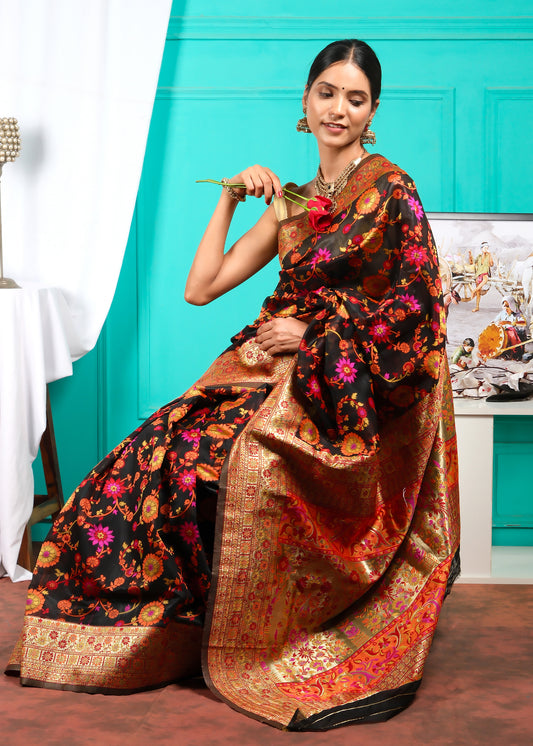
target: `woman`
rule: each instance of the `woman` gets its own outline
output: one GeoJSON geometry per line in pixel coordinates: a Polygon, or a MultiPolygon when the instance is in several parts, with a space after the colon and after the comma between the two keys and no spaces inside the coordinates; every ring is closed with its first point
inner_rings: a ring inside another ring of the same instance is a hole
{"type": "Polygon", "coordinates": [[[72,496],[42,547],[29,593],[24,632],[9,669],[20,674],[22,684],[115,693],[156,686],[198,672],[202,645],[203,674],[213,691],[235,708],[275,726],[297,730],[321,730],[352,722],[386,719],[412,702],[447,587],[456,572],[458,513],[455,436],[444,344],[443,309],[435,247],[415,187],[405,172],[362,146],[374,137],[368,129],[379,103],[381,72],[375,53],[363,42],[348,39],[328,45],[314,61],[303,96],[304,118],[297,127],[316,136],[320,154],[319,175],[304,186],[285,185],[267,167],[249,167],[227,182],[193,262],[186,288],[187,301],[203,305],[243,281],[279,252],[281,280],[256,320],[233,338],[231,345],[184,396],[162,408],[96,467],[72,496]],[[248,194],[271,203],[256,225],[224,255],[224,242],[234,210],[248,194]]]}
{"type": "Polygon", "coordinates": [[[493,321],[505,329],[506,341],[505,345],[507,356],[511,358],[520,360],[523,353],[523,349],[522,345],[527,341],[527,334],[526,321],[523,315],[520,311],[516,299],[509,295],[502,298],[500,311],[493,321]]]}

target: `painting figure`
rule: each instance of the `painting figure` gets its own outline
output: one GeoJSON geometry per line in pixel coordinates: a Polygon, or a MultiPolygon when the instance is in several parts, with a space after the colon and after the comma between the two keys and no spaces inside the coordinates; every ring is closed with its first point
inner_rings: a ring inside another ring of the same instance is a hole
{"type": "Polygon", "coordinates": [[[457,347],[453,354],[451,361],[451,366],[456,366],[457,369],[464,370],[468,368],[475,367],[478,363],[477,356],[473,355],[475,344],[473,338],[468,337],[463,340],[461,345],[457,347]]]}
{"type": "Polygon", "coordinates": [[[502,300],[502,308],[494,320],[499,326],[504,328],[507,346],[515,349],[505,350],[513,359],[520,359],[522,355],[522,344],[526,342],[527,338],[527,333],[526,320],[520,311],[516,302],[512,296],[505,296],[502,300]],[[515,345],[521,345],[516,348],[515,345]]]}
{"type": "Polygon", "coordinates": [[[472,293],[472,300],[475,300],[476,305],[472,312],[479,311],[481,296],[489,288],[486,288],[490,279],[491,269],[494,265],[494,261],[489,250],[489,246],[487,242],[482,242],[481,247],[481,253],[476,257],[474,262],[475,282],[475,287],[472,293]]]}

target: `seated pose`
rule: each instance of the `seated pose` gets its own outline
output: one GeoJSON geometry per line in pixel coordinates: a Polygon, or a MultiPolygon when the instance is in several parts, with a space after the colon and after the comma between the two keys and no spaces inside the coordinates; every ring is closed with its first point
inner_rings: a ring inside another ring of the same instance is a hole
{"type": "Polygon", "coordinates": [[[381,69],[373,50],[363,42],[347,39],[329,44],[314,60],[303,96],[304,115],[297,128],[317,138],[320,160],[317,175],[304,185],[285,184],[268,167],[251,166],[227,180],[193,261],[184,296],[192,304],[205,304],[236,286],[277,256],[281,266],[279,284],[265,301],[257,319],[239,333],[190,390],[155,413],[96,466],[69,499],[42,546],[30,587],[22,633],[8,668],[24,685],[105,693],[130,693],[200,673],[214,693],[238,710],[277,727],[293,730],[324,730],[349,723],[384,720],[410,705],[419,684],[444,597],[458,571],[459,528],[455,432],[445,348],[444,312],[435,244],[413,181],[402,169],[363,146],[375,138],[369,127],[380,101],[381,69]],[[256,224],[225,253],[224,243],[233,214],[247,197],[264,198],[269,205],[256,224]]]}

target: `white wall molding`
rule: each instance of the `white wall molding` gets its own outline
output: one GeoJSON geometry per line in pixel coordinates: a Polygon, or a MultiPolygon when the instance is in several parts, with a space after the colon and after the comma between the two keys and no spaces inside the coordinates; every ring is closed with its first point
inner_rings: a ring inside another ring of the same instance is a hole
{"type": "Polygon", "coordinates": [[[485,104],[484,109],[486,113],[485,146],[485,154],[486,184],[488,204],[488,210],[494,212],[511,211],[506,201],[506,195],[502,193],[505,170],[511,168],[514,172],[517,166],[515,159],[507,158],[504,149],[508,142],[523,142],[526,149],[530,130],[530,123],[533,118],[533,87],[502,87],[497,88],[487,87],[485,91],[485,104]],[[523,111],[523,117],[518,117],[511,122],[512,128],[505,121],[511,103],[518,103],[523,111]]]}

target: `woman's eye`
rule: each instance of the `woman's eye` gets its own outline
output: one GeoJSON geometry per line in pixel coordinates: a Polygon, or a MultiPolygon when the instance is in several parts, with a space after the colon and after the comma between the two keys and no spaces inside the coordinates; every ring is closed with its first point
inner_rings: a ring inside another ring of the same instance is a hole
{"type": "Polygon", "coordinates": [[[320,91],[319,94],[320,97],[325,98],[329,98],[332,96],[331,92],[327,91],[320,91]]]}
{"type": "Polygon", "coordinates": [[[359,107],[363,105],[363,102],[359,100],[351,100],[351,104],[356,107],[359,107]]]}

